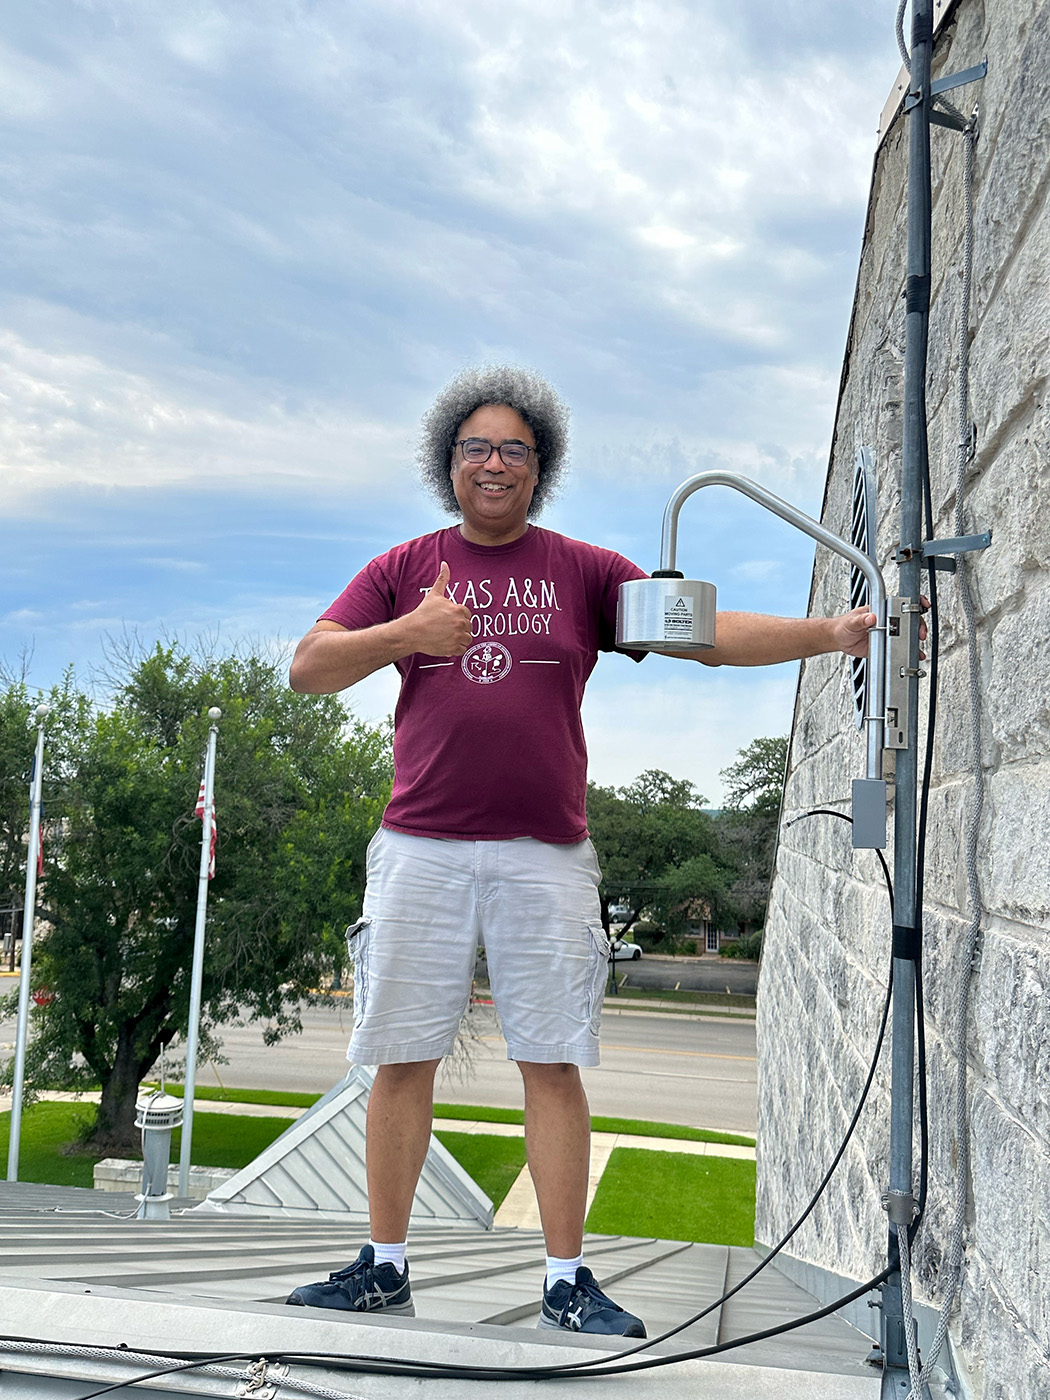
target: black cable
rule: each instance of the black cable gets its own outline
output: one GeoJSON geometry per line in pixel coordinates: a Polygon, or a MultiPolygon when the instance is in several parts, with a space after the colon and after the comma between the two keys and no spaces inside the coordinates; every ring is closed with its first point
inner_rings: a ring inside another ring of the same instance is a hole
{"type": "MultiPolygon", "coordinates": [[[[892,1272],[888,1267],[847,1294],[800,1318],[718,1344],[668,1356],[653,1357],[630,1365],[622,1364],[624,1357],[633,1353],[618,1353],[616,1364],[605,1364],[605,1357],[593,1362],[557,1367],[514,1368],[450,1366],[445,1363],[407,1360],[392,1362],[347,1353],[285,1352],[271,1354],[266,1358],[275,1363],[338,1363],[341,1368],[367,1374],[473,1380],[530,1380],[557,1379],[570,1374],[573,1379],[588,1379],[651,1369],[717,1355],[781,1335],[822,1319],[880,1286],[892,1272]],[[602,1370],[583,1370],[579,1368],[601,1364],[602,1370]]],[[[80,1396],[76,1400],[94,1400],[134,1384],[233,1360],[245,1360],[251,1353],[242,1353],[200,1358],[111,1384],[80,1396]]],[[[126,1353],[118,1348],[111,1348],[115,1357],[126,1353]]]]}
{"type": "MultiPolygon", "coordinates": [[[[95,1400],[99,1397],[118,1391],[132,1385],[173,1374],[184,1372],[208,1365],[216,1365],[235,1360],[255,1359],[255,1353],[237,1353],[200,1359],[168,1366],[150,1373],[137,1376],[130,1380],[125,1379],[80,1396],[76,1400],[95,1400]]],[[[127,1352],[126,1349],[112,1348],[115,1357],[127,1352]]]]}
{"type": "MultiPolygon", "coordinates": [[[[806,818],[818,815],[824,815],[833,817],[852,825],[854,818],[850,815],[831,808],[813,808],[790,819],[784,823],[784,830],[806,818]]],[[[881,849],[873,848],[882,868],[888,892],[891,916],[893,912],[894,900],[892,881],[888,865],[881,849]]]]}
{"type": "Polygon", "coordinates": [[[616,1364],[605,1364],[604,1357],[597,1362],[555,1367],[520,1368],[450,1367],[443,1363],[411,1362],[386,1363],[369,1358],[313,1353],[281,1353],[275,1360],[341,1361],[347,1369],[374,1374],[403,1375],[439,1374],[449,1379],[498,1380],[508,1379],[531,1380],[556,1379],[566,1376],[578,1380],[630,1373],[713,1356],[781,1335],[822,1319],[880,1286],[890,1274],[888,1267],[850,1292],[807,1315],[767,1329],[714,1345],[681,1353],[651,1358],[628,1366],[622,1364],[622,1359],[631,1353],[617,1353],[616,1364]],[[579,1367],[600,1365],[602,1369],[581,1371],[579,1367]]]}

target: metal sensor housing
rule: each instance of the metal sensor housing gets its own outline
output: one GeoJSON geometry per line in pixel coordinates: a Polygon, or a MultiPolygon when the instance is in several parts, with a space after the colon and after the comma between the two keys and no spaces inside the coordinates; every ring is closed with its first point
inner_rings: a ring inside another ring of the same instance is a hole
{"type": "Polygon", "coordinates": [[[715,638],[716,590],[710,583],[659,574],[649,579],[631,580],[620,585],[618,594],[616,644],[623,649],[674,653],[705,650],[714,646],[715,638]]]}

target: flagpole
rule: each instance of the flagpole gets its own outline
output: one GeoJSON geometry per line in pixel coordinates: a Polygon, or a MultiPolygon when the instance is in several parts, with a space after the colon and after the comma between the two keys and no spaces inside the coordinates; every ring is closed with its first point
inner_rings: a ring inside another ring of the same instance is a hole
{"type": "Polygon", "coordinates": [[[178,1188],[179,1196],[187,1195],[192,1151],[193,1105],[196,1076],[208,887],[211,863],[211,840],[214,820],[213,805],[218,722],[221,717],[221,709],[212,706],[207,713],[211,721],[205,765],[201,853],[191,981],[191,990],[185,1074],[183,1116],[178,1188]]]}
{"type": "Polygon", "coordinates": [[[10,1126],[7,1180],[12,1183],[18,1180],[21,1117],[24,1092],[24,1076],[27,1042],[31,971],[31,959],[40,845],[40,828],[44,739],[44,722],[49,710],[47,703],[40,703],[34,712],[38,728],[33,776],[30,788],[30,823],[23,918],[18,1012],[10,1126]]]}

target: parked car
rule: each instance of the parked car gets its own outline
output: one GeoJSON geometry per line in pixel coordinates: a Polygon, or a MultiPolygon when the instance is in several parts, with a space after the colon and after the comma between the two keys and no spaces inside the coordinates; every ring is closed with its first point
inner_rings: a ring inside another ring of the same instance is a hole
{"type": "Polygon", "coordinates": [[[621,937],[616,937],[611,941],[613,960],[636,960],[642,957],[642,950],[640,946],[621,937]]]}

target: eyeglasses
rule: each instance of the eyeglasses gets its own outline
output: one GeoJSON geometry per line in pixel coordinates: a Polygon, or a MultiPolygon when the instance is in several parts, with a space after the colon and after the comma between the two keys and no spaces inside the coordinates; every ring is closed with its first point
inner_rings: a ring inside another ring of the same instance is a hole
{"type": "Polygon", "coordinates": [[[510,441],[502,443],[498,448],[487,440],[473,437],[456,441],[464,461],[472,464],[483,464],[489,460],[495,449],[503,464],[512,467],[521,467],[527,464],[529,457],[536,449],[520,442],[510,441]]]}

